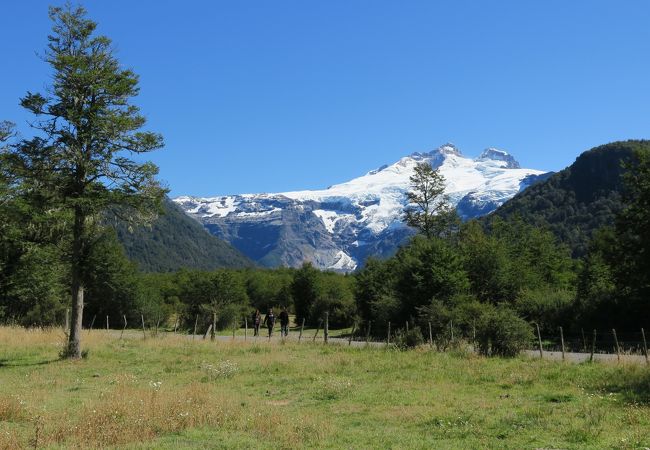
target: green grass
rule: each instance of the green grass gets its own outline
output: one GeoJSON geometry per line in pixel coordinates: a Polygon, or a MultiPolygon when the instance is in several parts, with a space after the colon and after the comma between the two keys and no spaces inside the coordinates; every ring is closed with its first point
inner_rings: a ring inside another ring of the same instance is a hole
{"type": "Polygon", "coordinates": [[[0,327],[0,448],[32,447],[223,448],[460,448],[650,448],[650,371],[646,367],[593,364],[574,365],[529,359],[487,359],[459,352],[437,353],[426,349],[404,352],[386,349],[288,342],[192,341],[184,337],[167,335],[143,341],[133,333],[123,341],[104,332],[83,333],[90,358],[80,361],[57,361],[62,335],[61,331],[28,331],[0,327]]]}

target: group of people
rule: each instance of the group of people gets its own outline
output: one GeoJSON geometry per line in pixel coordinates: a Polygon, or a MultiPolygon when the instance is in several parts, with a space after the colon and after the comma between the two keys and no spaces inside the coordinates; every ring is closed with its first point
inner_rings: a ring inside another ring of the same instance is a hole
{"type": "MultiPolygon", "coordinates": [[[[259,336],[259,332],[260,326],[266,326],[268,329],[268,337],[271,338],[274,329],[276,318],[272,308],[269,309],[263,321],[261,319],[261,314],[258,308],[252,315],[252,322],[254,329],[254,336],[259,336]]],[[[288,336],[289,322],[289,315],[286,307],[283,307],[278,316],[281,327],[281,336],[288,336]]]]}

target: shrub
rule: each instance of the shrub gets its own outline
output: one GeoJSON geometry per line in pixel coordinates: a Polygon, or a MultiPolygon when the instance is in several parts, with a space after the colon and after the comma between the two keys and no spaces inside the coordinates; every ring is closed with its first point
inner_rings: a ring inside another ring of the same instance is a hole
{"type": "Polygon", "coordinates": [[[532,330],[529,324],[518,316],[510,309],[503,307],[499,307],[490,312],[485,313],[480,319],[477,325],[477,342],[479,352],[484,355],[512,357],[517,355],[529,346],[533,338],[532,330]]]}
{"type": "Polygon", "coordinates": [[[406,331],[400,330],[395,334],[394,341],[396,347],[403,350],[408,349],[416,348],[424,343],[424,339],[421,331],[419,327],[414,327],[406,331]]]}

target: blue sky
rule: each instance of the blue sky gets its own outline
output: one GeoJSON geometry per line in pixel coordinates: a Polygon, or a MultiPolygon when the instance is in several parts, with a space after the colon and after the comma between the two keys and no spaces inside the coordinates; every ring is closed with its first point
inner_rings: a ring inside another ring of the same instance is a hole
{"type": "MultiPolygon", "coordinates": [[[[209,195],[319,188],[347,180],[415,151],[428,151],[447,141],[457,144],[466,155],[474,156],[490,145],[512,152],[525,167],[557,171],[572,162],[579,153],[595,145],[621,139],[650,137],[650,1],[454,1],[304,0],[158,1],[92,0],[83,3],[102,32],[114,40],[120,61],[141,75],[141,94],[135,101],[148,119],[148,128],[163,133],[167,148],[151,155],[173,195],[209,195]]],[[[28,117],[19,109],[18,100],[27,90],[40,91],[48,80],[48,68],[35,54],[44,48],[50,27],[46,1],[25,0],[3,3],[0,19],[2,66],[0,73],[0,118],[24,124],[28,117]]]]}

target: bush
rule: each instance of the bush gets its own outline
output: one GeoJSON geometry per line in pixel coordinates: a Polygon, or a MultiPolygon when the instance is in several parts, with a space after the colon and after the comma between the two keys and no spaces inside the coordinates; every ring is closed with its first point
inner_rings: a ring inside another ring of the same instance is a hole
{"type": "Polygon", "coordinates": [[[480,319],[477,325],[477,339],[478,349],[481,354],[488,356],[495,356],[512,357],[517,355],[529,346],[533,338],[532,330],[529,324],[518,316],[510,309],[503,307],[499,307],[490,312],[485,313],[480,319]]]}
{"type": "Polygon", "coordinates": [[[394,342],[396,347],[403,350],[415,348],[423,344],[424,340],[422,333],[419,327],[413,327],[407,331],[399,330],[395,335],[394,342]]]}
{"type": "Polygon", "coordinates": [[[557,326],[562,325],[566,328],[569,324],[568,321],[574,316],[573,312],[574,306],[575,293],[567,290],[559,290],[548,287],[522,290],[517,297],[514,307],[519,316],[529,321],[538,323],[542,333],[548,333],[557,331],[557,326]]]}

